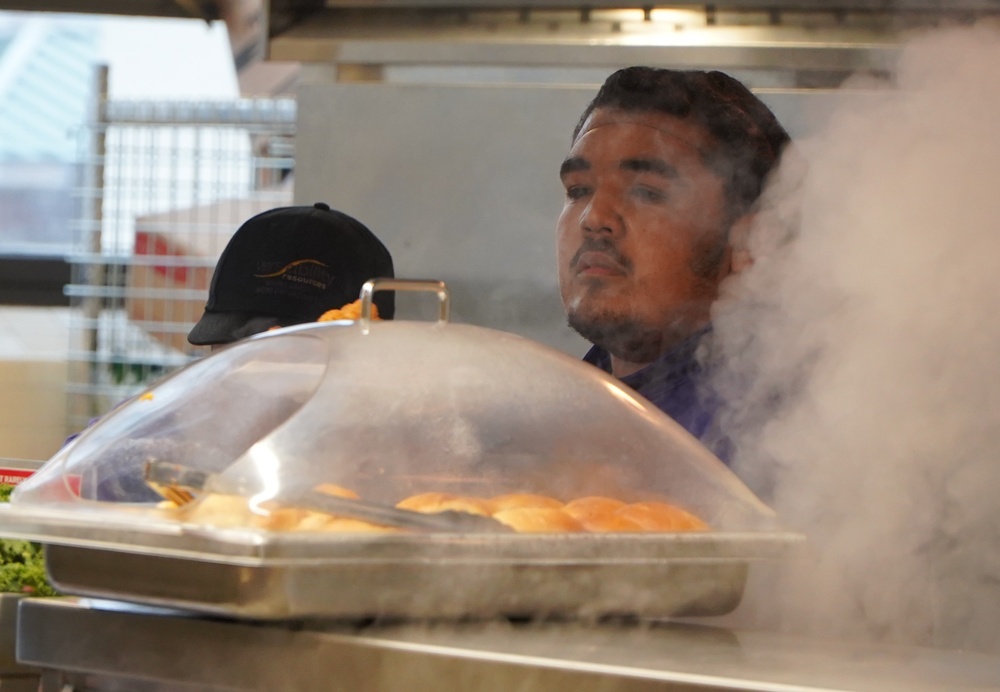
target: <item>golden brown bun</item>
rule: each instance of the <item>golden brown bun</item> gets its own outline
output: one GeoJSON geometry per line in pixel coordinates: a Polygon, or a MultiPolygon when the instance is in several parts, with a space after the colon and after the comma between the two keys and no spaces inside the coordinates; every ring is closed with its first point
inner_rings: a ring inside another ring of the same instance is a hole
{"type": "Polygon", "coordinates": [[[424,511],[426,507],[431,507],[446,501],[456,498],[457,496],[450,493],[430,492],[409,496],[396,504],[396,508],[407,509],[413,511],[424,511]]]}
{"type": "Polygon", "coordinates": [[[708,526],[703,521],[686,511],[676,506],[657,502],[641,502],[631,504],[616,510],[615,515],[636,522],[643,530],[663,532],[708,530],[708,526]]]}
{"type": "Polygon", "coordinates": [[[314,490],[334,496],[347,498],[350,499],[360,499],[360,496],[354,491],[332,483],[325,483],[315,486],[314,490]]]}
{"type": "Polygon", "coordinates": [[[265,506],[266,514],[253,514],[249,525],[254,527],[272,531],[294,531],[312,512],[298,508],[265,506]]]}
{"type": "Polygon", "coordinates": [[[644,530],[638,523],[628,518],[616,514],[617,510],[626,506],[625,502],[615,499],[598,496],[589,496],[570,501],[562,510],[580,522],[585,530],[593,532],[635,532],[644,530]]]}
{"type": "Polygon", "coordinates": [[[393,531],[394,529],[362,521],[301,508],[281,506],[273,502],[266,502],[255,508],[251,508],[246,497],[222,494],[208,494],[198,501],[169,512],[187,521],[219,527],[232,527],[243,526],[272,531],[326,531],[371,533],[393,531]]]}
{"type": "Polygon", "coordinates": [[[580,522],[588,532],[600,533],[611,532],[642,532],[644,529],[636,522],[626,517],[610,514],[612,515],[605,515],[593,516],[580,522]]]}
{"type": "Polygon", "coordinates": [[[490,504],[480,498],[455,495],[448,493],[428,492],[409,497],[396,504],[397,508],[426,513],[436,513],[450,510],[459,511],[485,516],[490,516],[492,509],[490,504]]]}
{"type": "Polygon", "coordinates": [[[548,532],[578,532],[583,530],[583,526],[575,519],[560,509],[548,507],[521,507],[502,510],[493,514],[493,518],[518,532],[529,532],[533,533],[548,532]]]}
{"type": "Polygon", "coordinates": [[[595,517],[611,515],[620,508],[625,506],[626,503],[620,500],[598,496],[588,496],[572,500],[566,504],[563,508],[568,514],[581,521],[595,517]]]}
{"type": "Polygon", "coordinates": [[[220,527],[231,527],[248,525],[253,515],[245,497],[234,495],[213,493],[206,495],[195,502],[180,507],[180,516],[183,520],[220,527]]]}
{"type": "MultiPolygon", "coordinates": [[[[409,497],[396,504],[399,508],[426,513],[433,513],[452,510],[492,517],[519,532],[630,532],[643,531],[660,532],[703,531],[709,528],[705,522],[680,507],[662,502],[641,502],[628,504],[612,498],[591,496],[575,499],[565,505],[555,498],[531,493],[512,493],[489,499],[429,491],[409,497]]],[[[247,498],[235,495],[209,494],[181,507],[163,501],[149,511],[181,520],[224,528],[243,526],[272,531],[319,531],[363,533],[383,533],[401,530],[356,519],[268,502],[251,508],[247,498]]],[[[318,491],[342,497],[359,497],[353,491],[333,484],[323,484],[316,487],[318,491]]]]}
{"type": "Polygon", "coordinates": [[[564,505],[564,503],[554,498],[545,495],[525,493],[511,493],[493,497],[488,501],[494,512],[520,508],[542,508],[561,509],[564,505]]]}
{"type": "Polygon", "coordinates": [[[254,515],[249,525],[271,531],[312,531],[366,533],[395,531],[396,529],[375,524],[357,519],[292,507],[281,507],[273,508],[265,505],[264,508],[270,510],[268,515],[254,515]]]}
{"type": "MultiPolygon", "coordinates": [[[[359,320],[361,313],[361,300],[359,299],[351,303],[346,304],[340,308],[328,310],[317,318],[318,322],[342,320],[359,320]]],[[[379,319],[378,309],[376,305],[372,303],[372,319],[379,319]]]]}
{"type": "Polygon", "coordinates": [[[321,531],[326,530],[327,525],[336,518],[331,515],[326,513],[307,510],[303,510],[303,513],[298,517],[298,521],[291,530],[302,531],[321,531]]]}

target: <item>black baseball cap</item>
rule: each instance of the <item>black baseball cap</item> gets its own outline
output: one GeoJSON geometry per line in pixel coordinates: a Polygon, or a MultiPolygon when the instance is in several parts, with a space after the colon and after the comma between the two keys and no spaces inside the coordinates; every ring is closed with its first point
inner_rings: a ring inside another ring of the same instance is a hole
{"type": "MultiPolygon", "coordinates": [[[[327,310],[339,308],[358,299],[363,284],[371,278],[392,278],[394,274],[391,255],[379,239],[359,221],[322,203],[309,206],[282,207],[263,212],[247,220],[231,238],[216,265],[204,314],[188,335],[188,341],[195,345],[225,344],[276,327],[315,321],[327,310]]],[[[390,320],[394,314],[394,293],[379,291],[372,296],[381,318],[390,320]]]]}

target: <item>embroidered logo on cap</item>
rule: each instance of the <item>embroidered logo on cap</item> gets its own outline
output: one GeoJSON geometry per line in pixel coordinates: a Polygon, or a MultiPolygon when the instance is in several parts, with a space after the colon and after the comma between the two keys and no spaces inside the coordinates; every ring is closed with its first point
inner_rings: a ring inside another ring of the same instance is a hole
{"type": "Polygon", "coordinates": [[[332,273],[328,271],[328,265],[318,260],[312,259],[301,259],[289,263],[275,270],[273,263],[262,262],[258,264],[259,273],[255,273],[253,277],[267,279],[280,278],[284,280],[308,284],[325,291],[333,279],[332,273]]]}

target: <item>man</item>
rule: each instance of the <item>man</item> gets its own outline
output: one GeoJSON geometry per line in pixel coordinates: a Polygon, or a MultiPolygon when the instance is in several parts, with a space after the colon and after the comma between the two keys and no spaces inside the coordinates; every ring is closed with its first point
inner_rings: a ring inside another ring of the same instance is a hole
{"type": "MultiPolygon", "coordinates": [[[[339,308],[358,299],[362,285],[371,278],[392,278],[394,274],[391,255],[378,238],[359,221],[322,203],[311,206],[283,207],[263,212],[246,221],[232,237],[216,265],[204,314],[187,336],[191,344],[219,346],[274,328],[315,321],[326,311],[339,308]]],[[[394,293],[378,291],[372,298],[381,319],[392,319],[394,312],[394,293]]]]}
{"type": "MultiPolygon", "coordinates": [[[[722,280],[748,262],[745,243],[756,201],[789,138],[770,110],[743,85],[723,73],[631,67],[612,73],[584,112],[574,132],[572,146],[559,172],[567,194],[557,225],[557,254],[561,295],[570,326],[595,345],[584,359],[621,379],[703,441],[710,433],[715,405],[697,390],[700,369],[694,355],[701,338],[709,331],[710,309],[722,280]]],[[[726,449],[710,444],[723,459],[726,449]]]]}

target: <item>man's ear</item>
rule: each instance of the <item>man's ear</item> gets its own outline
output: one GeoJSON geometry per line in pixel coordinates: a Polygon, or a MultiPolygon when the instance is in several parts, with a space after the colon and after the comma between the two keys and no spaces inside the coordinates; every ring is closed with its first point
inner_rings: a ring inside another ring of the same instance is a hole
{"type": "Polygon", "coordinates": [[[755,217],[754,213],[747,213],[737,219],[730,228],[729,236],[730,256],[730,273],[735,274],[751,266],[753,262],[749,247],[749,236],[755,217]]]}

